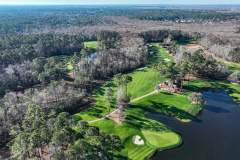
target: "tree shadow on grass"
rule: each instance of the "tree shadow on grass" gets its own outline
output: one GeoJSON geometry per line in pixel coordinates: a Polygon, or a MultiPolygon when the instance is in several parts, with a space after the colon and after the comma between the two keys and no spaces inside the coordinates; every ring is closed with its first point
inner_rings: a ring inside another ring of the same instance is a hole
{"type": "Polygon", "coordinates": [[[108,88],[117,87],[112,80],[111,82],[110,82],[103,87],[98,90],[95,94],[95,95],[99,95],[103,96],[105,93],[105,89],[108,88]]]}

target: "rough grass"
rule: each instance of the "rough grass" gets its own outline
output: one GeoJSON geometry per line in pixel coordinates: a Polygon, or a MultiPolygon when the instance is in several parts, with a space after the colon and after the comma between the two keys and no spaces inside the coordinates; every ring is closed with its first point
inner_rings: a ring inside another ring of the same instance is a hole
{"type": "Polygon", "coordinates": [[[91,41],[87,42],[84,42],[84,47],[94,48],[97,49],[98,47],[99,42],[97,41],[91,41]]]}

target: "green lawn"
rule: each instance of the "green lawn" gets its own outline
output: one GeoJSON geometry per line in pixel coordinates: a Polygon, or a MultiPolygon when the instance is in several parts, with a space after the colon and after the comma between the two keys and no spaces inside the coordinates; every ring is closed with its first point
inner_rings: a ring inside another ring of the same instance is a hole
{"type": "MultiPolygon", "coordinates": [[[[128,84],[128,92],[131,93],[131,99],[134,99],[141,96],[149,93],[155,90],[155,72],[154,72],[152,67],[154,63],[158,64],[161,60],[162,61],[166,58],[172,61],[166,63],[169,63],[173,61],[173,58],[168,54],[164,48],[159,47],[159,43],[151,43],[149,44],[153,46],[151,47],[149,47],[149,52],[154,52],[154,54],[149,54],[147,68],[146,68],[142,70],[137,70],[129,75],[132,76],[133,80],[133,81],[128,84]]],[[[157,78],[157,84],[160,84],[160,76],[157,72],[156,76],[157,78]]],[[[168,78],[164,78],[164,81],[168,80],[166,79],[168,78]]]]}
{"type": "Polygon", "coordinates": [[[240,72],[240,66],[237,65],[233,63],[227,62],[229,63],[224,63],[224,62],[221,64],[228,66],[229,70],[231,73],[236,72],[240,72]]]}
{"type": "Polygon", "coordinates": [[[97,126],[101,129],[100,130],[105,132],[108,134],[115,134],[119,135],[122,140],[122,142],[124,149],[116,155],[116,160],[119,157],[127,159],[127,157],[133,160],[142,160],[146,157],[150,156],[156,151],[173,148],[180,145],[182,141],[181,137],[173,131],[162,124],[153,120],[148,119],[144,118],[144,114],[158,110],[158,106],[149,106],[141,104],[141,101],[137,101],[130,104],[126,111],[126,117],[122,125],[118,125],[113,121],[109,119],[105,119],[97,122],[90,123],[90,125],[97,126]],[[145,144],[143,145],[137,145],[133,143],[133,137],[138,134],[144,140],[145,144]],[[157,140],[155,143],[154,139],[157,140]]]}
{"type": "Polygon", "coordinates": [[[97,49],[98,47],[99,42],[97,41],[91,41],[87,42],[84,42],[84,47],[94,48],[97,49]]]}
{"type": "MultiPolygon", "coordinates": [[[[173,58],[168,54],[164,48],[160,48],[158,44],[159,43],[151,43],[152,47],[149,48],[149,52],[154,52],[154,54],[150,54],[148,60],[149,62],[147,66],[148,68],[141,70],[137,70],[129,75],[133,77],[133,81],[129,83],[128,88],[128,92],[132,95],[131,99],[133,99],[149,93],[153,91],[154,91],[155,81],[155,74],[152,68],[151,68],[154,63],[157,63],[166,58],[171,59],[169,60],[173,61],[173,58]]],[[[113,82],[113,80],[106,85],[99,89],[93,96],[97,101],[96,105],[91,108],[77,114],[73,115],[73,117],[76,121],[80,120],[84,120],[88,121],[92,120],[97,119],[104,116],[108,114],[107,107],[107,103],[105,99],[104,101],[104,95],[105,89],[109,87],[113,89],[116,92],[117,89],[113,82]]],[[[115,106],[115,102],[114,104],[113,102],[111,110],[114,110],[115,106]]],[[[159,84],[160,77],[158,73],[157,74],[158,82],[159,84]]],[[[164,80],[168,80],[165,77],[164,80]]]]}
{"type": "Polygon", "coordinates": [[[187,94],[183,95],[180,95],[175,93],[163,92],[159,92],[161,93],[156,93],[143,98],[135,102],[136,103],[137,103],[148,106],[148,107],[152,107],[152,111],[155,111],[171,115],[176,117],[184,121],[191,121],[199,112],[202,108],[202,107],[197,106],[189,102],[187,94]]]}
{"type": "MultiPolygon", "coordinates": [[[[108,101],[104,100],[104,95],[106,88],[112,88],[116,94],[116,92],[117,88],[113,82],[113,80],[106,85],[105,86],[100,88],[93,96],[94,98],[97,102],[93,107],[86,110],[78,113],[74,115],[73,114],[73,119],[74,117],[75,121],[84,120],[88,121],[100,118],[108,114],[107,106],[107,102],[108,101]]],[[[115,103],[112,103],[111,106],[111,111],[115,109],[115,103]]]]}
{"type": "Polygon", "coordinates": [[[207,79],[200,79],[198,80],[192,80],[191,79],[189,87],[187,84],[187,82],[184,83],[184,89],[186,93],[184,94],[188,94],[188,92],[197,92],[200,88],[205,87],[209,87],[221,89],[227,91],[230,96],[239,104],[240,104],[240,85],[236,85],[232,84],[228,81],[213,80],[207,79]]]}

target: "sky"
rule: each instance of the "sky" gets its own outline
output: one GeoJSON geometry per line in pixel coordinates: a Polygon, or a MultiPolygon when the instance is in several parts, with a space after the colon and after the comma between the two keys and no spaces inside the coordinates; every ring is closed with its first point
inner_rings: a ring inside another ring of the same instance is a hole
{"type": "Polygon", "coordinates": [[[240,0],[0,0],[0,4],[36,4],[66,4],[64,5],[71,4],[114,4],[207,4],[240,4],[240,0]]]}

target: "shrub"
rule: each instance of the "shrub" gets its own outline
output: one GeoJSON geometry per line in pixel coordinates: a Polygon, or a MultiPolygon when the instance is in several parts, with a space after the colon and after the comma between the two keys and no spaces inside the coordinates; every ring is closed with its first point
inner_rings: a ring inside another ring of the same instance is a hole
{"type": "Polygon", "coordinates": [[[188,96],[188,98],[192,103],[196,103],[196,105],[203,105],[205,102],[206,101],[202,98],[202,94],[201,93],[193,92],[192,94],[188,96]]]}

